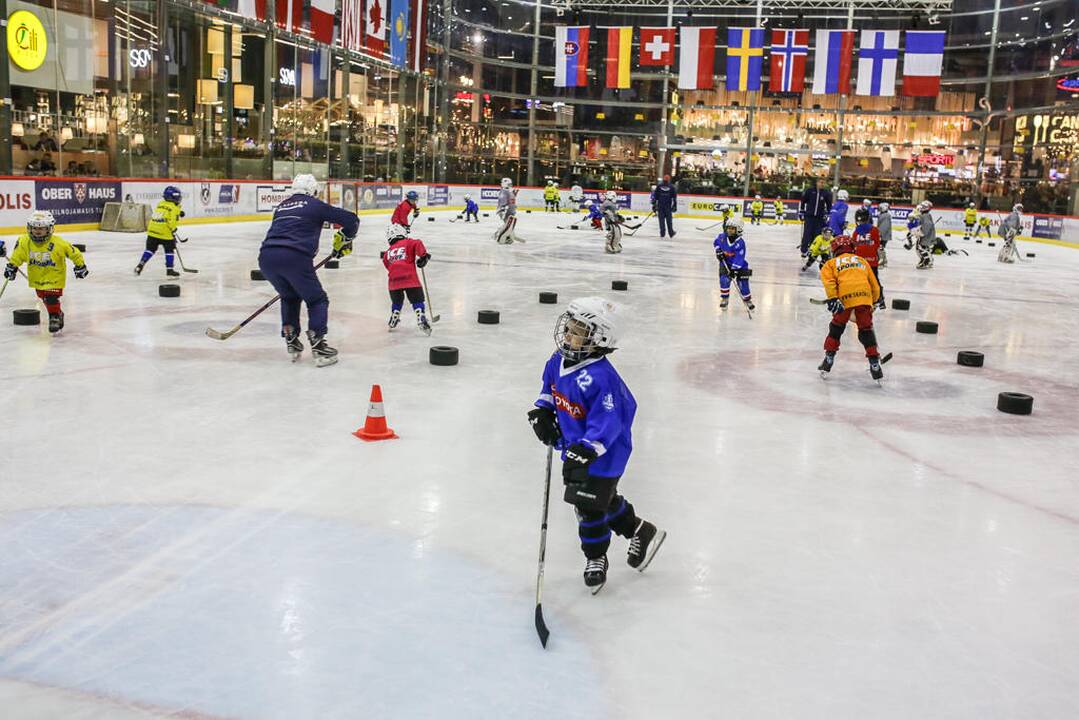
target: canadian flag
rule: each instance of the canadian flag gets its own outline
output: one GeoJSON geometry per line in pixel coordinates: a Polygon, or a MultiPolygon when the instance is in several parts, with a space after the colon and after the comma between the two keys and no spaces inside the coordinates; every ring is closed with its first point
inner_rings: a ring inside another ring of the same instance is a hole
{"type": "Polygon", "coordinates": [[[383,55],[386,49],[387,27],[387,5],[381,0],[367,0],[364,15],[365,39],[364,43],[368,51],[376,55],[383,55]]]}
{"type": "Polygon", "coordinates": [[[309,19],[311,33],[315,39],[329,45],[333,40],[336,0],[311,0],[309,19]]]}
{"type": "Polygon", "coordinates": [[[641,28],[639,44],[640,49],[639,66],[669,66],[673,64],[674,56],[675,27],[659,27],[657,28],[641,28]]]}

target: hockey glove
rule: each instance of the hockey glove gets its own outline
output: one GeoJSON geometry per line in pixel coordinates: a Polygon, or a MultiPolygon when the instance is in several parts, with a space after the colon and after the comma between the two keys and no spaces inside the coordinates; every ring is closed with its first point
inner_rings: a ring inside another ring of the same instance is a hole
{"type": "Polygon", "coordinates": [[[544,407],[535,407],[527,414],[533,430],[537,437],[544,445],[555,446],[562,436],[558,425],[555,410],[544,407]]]}
{"type": "Polygon", "coordinates": [[[0,242],[0,257],[6,257],[6,248],[5,244],[1,241],[0,242]]]}
{"type": "Polygon", "coordinates": [[[333,255],[337,258],[343,257],[351,254],[353,249],[353,238],[347,238],[340,230],[334,233],[333,242],[333,255]]]}
{"type": "Polygon", "coordinates": [[[836,314],[841,313],[845,309],[843,303],[837,298],[829,298],[826,303],[826,306],[832,314],[836,314]]]}
{"type": "Polygon", "coordinates": [[[416,261],[416,266],[420,268],[424,268],[429,261],[431,257],[430,253],[420,256],[416,261]]]}
{"type": "Polygon", "coordinates": [[[589,478],[588,467],[598,456],[597,452],[591,445],[580,443],[574,443],[565,452],[565,459],[563,465],[563,482],[568,485],[573,484],[586,484],[589,478]]]}
{"type": "Polygon", "coordinates": [[[416,208],[413,208],[412,217],[414,218],[418,218],[420,214],[420,210],[417,206],[416,208]]]}
{"type": "Polygon", "coordinates": [[[73,269],[74,274],[77,279],[82,279],[86,278],[89,274],[89,270],[84,264],[79,266],[75,266],[73,269]]]}
{"type": "Polygon", "coordinates": [[[3,274],[4,278],[8,280],[15,280],[17,276],[17,267],[9,262],[5,268],[3,274]]]}
{"type": "Polygon", "coordinates": [[[184,218],[186,215],[185,211],[181,210],[179,214],[179,216],[180,218],[184,218]]]}

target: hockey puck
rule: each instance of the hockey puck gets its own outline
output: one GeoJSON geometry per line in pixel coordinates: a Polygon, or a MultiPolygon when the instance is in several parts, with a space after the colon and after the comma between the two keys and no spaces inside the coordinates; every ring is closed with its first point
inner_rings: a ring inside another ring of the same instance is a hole
{"type": "Polygon", "coordinates": [[[13,323],[17,326],[22,326],[39,325],[41,321],[41,314],[39,309],[15,309],[13,312],[13,323]]]}
{"type": "Polygon", "coordinates": [[[556,304],[558,300],[557,293],[551,292],[539,292],[539,302],[542,304],[556,304]]]}
{"type": "Polygon", "coordinates": [[[486,213],[482,213],[482,216],[485,218],[489,217],[490,215],[491,214],[484,212],[486,213]]]}
{"type": "Polygon", "coordinates": [[[905,299],[897,299],[899,298],[891,300],[891,308],[897,310],[909,310],[910,306],[910,301],[905,299]]]}
{"type": "Polygon", "coordinates": [[[83,253],[84,253],[88,250],[86,250],[86,245],[81,243],[75,243],[74,242],[73,247],[83,253]]]}
{"type": "Polygon", "coordinates": [[[328,260],[324,266],[328,269],[338,269],[340,266],[340,260],[328,260]]]}
{"type": "Polygon", "coordinates": [[[1029,258],[1035,258],[1037,254],[1033,253],[1026,253],[1026,257],[1029,258]]]}
{"type": "Polygon", "coordinates": [[[916,321],[916,332],[924,334],[937,334],[938,330],[938,323],[930,321],[916,321]]]}
{"type": "Polygon", "coordinates": [[[995,247],[996,242],[989,242],[986,244],[990,247],[995,247]]]}
{"type": "Polygon", "coordinates": [[[532,211],[526,209],[525,212],[527,214],[531,214],[532,211]]]}
{"type": "Polygon", "coordinates": [[[959,351],[957,357],[957,363],[962,366],[971,367],[982,367],[984,363],[984,354],[976,351],[959,351]]]}
{"type": "Polygon", "coordinates": [[[624,291],[628,290],[628,281],[620,280],[613,280],[611,286],[613,290],[620,291],[624,291]]]}
{"type": "Polygon", "coordinates": [[[254,281],[263,281],[266,279],[261,270],[256,269],[250,271],[250,279],[254,281]]]}
{"type": "Polygon", "coordinates": [[[499,324],[500,320],[500,315],[499,311],[489,310],[478,310],[477,322],[480,324],[499,324]]]}
{"type": "Polygon", "coordinates": [[[976,242],[978,244],[982,244],[983,242],[983,240],[981,239],[976,239],[975,243],[976,242]]]}
{"type": "Polygon", "coordinates": [[[998,394],[997,409],[1002,412],[1019,415],[1028,415],[1032,413],[1033,401],[1032,396],[1020,393],[1010,392],[1002,392],[998,394]]]}
{"type": "Polygon", "coordinates": [[[579,228],[579,226],[575,224],[572,224],[570,227],[571,230],[578,230],[579,228]]]}
{"type": "Polygon", "coordinates": [[[428,216],[427,219],[428,222],[434,222],[435,220],[436,219],[432,216],[428,216]]]}
{"type": "Polygon", "coordinates": [[[181,289],[179,285],[175,284],[163,284],[159,286],[159,296],[161,297],[172,298],[179,297],[181,293],[181,289]]]}
{"type": "Polygon", "coordinates": [[[430,364],[438,366],[452,366],[458,364],[459,356],[459,352],[456,347],[446,346],[434,346],[430,348],[429,355],[430,364]]]}

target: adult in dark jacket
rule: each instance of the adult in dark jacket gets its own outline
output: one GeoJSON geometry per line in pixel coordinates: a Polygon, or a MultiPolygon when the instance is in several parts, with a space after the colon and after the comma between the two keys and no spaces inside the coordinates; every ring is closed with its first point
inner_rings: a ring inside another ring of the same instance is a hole
{"type": "Polygon", "coordinates": [[[651,199],[652,207],[659,221],[660,234],[662,238],[668,234],[672,239],[676,234],[673,228],[673,214],[677,208],[677,194],[675,186],[671,182],[671,176],[667,173],[652,191],[651,199]]]}
{"type": "Polygon", "coordinates": [[[800,247],[802,256],[807,257],[809,246],[820,232],[826,223],[832,204],[832,197],[830,192],[824,188],[824,181],[818,177],[813,184],[805,190],[801,199],[799,210],[799,219],[803,221],[803,233],[800,247]]]}

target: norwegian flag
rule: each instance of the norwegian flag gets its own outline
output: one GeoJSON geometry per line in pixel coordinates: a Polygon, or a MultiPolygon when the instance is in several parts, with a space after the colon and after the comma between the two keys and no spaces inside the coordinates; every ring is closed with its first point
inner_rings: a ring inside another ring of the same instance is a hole
{"type": "Polygon", "coordinates": [[[806,65],[808,54],[809,30],[805,29],[784,30],[772,30],[772,42],[770,58],[770,68],[769,91],[774,92],[800,93],[804,91],[804,84],[806,65]]]}

